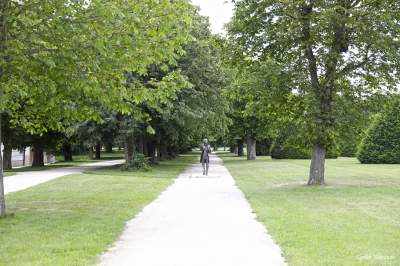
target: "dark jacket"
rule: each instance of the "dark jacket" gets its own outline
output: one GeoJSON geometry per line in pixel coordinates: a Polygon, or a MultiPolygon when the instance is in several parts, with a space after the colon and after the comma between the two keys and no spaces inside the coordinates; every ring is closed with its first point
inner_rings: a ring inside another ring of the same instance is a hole
{"type": "Polygon", "coordinates": [[[211,146],[208,144],[203,144],[200,146],[201,152],[200,163],[207,162],[209,162],[209,155],[211,152],[211,146]]]}

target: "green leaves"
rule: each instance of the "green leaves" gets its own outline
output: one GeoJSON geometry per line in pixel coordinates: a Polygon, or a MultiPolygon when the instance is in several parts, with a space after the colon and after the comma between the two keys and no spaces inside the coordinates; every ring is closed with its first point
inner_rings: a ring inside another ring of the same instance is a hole
{"type": "Polygon", "coordinates": [[[2,91],[0,112],[8,112],[14,124],[23,126],[33,133],[39,133],[48,129],[62,130],[64,126],[77,120],[98,119],[99,115],[95,107],[100,105],[106,108],[126,113],[130,107],[125,103],[132,100],[137,104],[150,101],[167,102],[167,98],[173,98],[176,91],[188,85],[184,78],[175,73],[156,85],[157,93],[149,93],[144,90],[129,91],[126,85],[126,72],[132,72],[141,75],[146,75],[150,65],[158,64],[165,67],[175,63],[189,37],[190,16],[189,15],[190,5],[184,0],[173,1],[165,0],[112,1],[98,0],[89,1],[45,0],[24,2],[12,1],[5,12],[9,15],[6,22],[8,42],[0,44],[6,48],[2,50],[1,63],[3,69],[0,80],[2,91]]]}

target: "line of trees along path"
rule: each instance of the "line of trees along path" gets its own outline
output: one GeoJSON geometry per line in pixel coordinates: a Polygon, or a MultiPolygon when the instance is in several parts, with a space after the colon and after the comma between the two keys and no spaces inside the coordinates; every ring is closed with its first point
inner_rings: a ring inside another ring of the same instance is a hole
{"type": "MultiPolygon", "coordinates": [[[[354,0],[320,1],[309,0],[290,2],[267,0],[235,1],[235,13],[227,27],[228,33],[226,37],[214,35],[210,32],[207,18],[200,16],[196,7],[186,0],[90,1],[46,0],[20,1],[0,0],[0,139],[7,146],[4,166],[10,168],[9,160],[10,150],[32,146],[35,156],[34,165],[43,165],[43,151],[63,153],[66,160],[73,160],[73,154],[82,151],[99,160],[103,146],[110,153],[115,146],[124,147],[127,170],[140,163],[143,158],[150,157],[152,162],[171,158],[196,146],[201,139],[207,137],[214,146],[229,146],[241,156],[246,146],[248,160],[255,160],[257,155],[267,155],[271,149],[274,158],[311,158],[308,185],[320,185],[325,183],[325,157],[333,158],[345,154],[353,155],[362,138],[364,130],[383,103],[387,102],[399,85],[400,4],[394,0],[373,2],[354,0]]],[[[3,157],[0,150],[0,216],[6,212],[3,182],[3,157]]]]}
{"type": "MultiPolygon", "coordinates": [[[[227,107],[220,90],[227,84],[220,59],[221,39],[209,32],[207,19],[198,15],[197,9],[185,0],[171,1],[167,0],[111,1],[100,0],[90,1],[69,1],[65,0],[47,1],[20,1],[0,0],[0,115],[2,142],[17,149],[33,145],[36,165],[42,165],[42,150],[64,153],[67,160],[71,159],[76,146],[99,159],[102,145],[112,152],[112,145],[125,146],[127,164],[139,153],[169,157],[189,148],[205,135],[215,138],[222,136],[226,131],[228,120],[225,114],[227,107]]],[[[3,182],[2,155],[0,150],[0,216],[6,213],[3,182]]]]}
{"type": "Polygon", "coordinates": [[[253,129],[231,137],[243,139],[246,135],[255,136],[259,139],[274,138],[284,134],[283,130],[291,130],[291,136],[286,136],[286,145],[294,149],[305,147],[312,150],[308,185],[324,185],[325,160],[337,147],[348,132],[354,132],[358,125],[365,124],[365,118],[358,119],[360,113],[367,113],[363,108],[380,94],[387,95],[397,90],[399,82],[399,40],[397,36],[400,29],[400,3],[394,0],[369,2],[354,0],[320,1],[309,0],[288,2],[264,0],[245,1],[235,1],[235,13],[228,27],[229,35],[227,58],[236,72],[235,90],[229,92],[232,103],[241,108],[232,115],[237,123],[243,123],[253,129]],[[251,127],[251,122],[257,118],[259,122],[256,127],[251,127]],[[265,128],[258,133],[260,126],[265,128]]]}

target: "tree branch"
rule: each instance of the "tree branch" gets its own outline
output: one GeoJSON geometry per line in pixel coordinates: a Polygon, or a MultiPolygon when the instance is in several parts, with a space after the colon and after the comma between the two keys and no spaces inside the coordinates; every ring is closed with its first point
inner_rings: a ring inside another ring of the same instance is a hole
{"type": "Polygon", "coordinates": [[[308,67],[312,85],[313,89],[317,91],[320,89],[320,84],[318,76],[317,60],[314,54],[311,42],[312,42],[311,38],[310,27],[311,22],[310,21],[310,15],[312,12],[313,8],[312,4],[313,2],[312,0],[310,5],[303,6],[301,12],[302,12],[301,16],[302,28],[303,39],[305,47],[305,54],[308,61],[308,67]]]}

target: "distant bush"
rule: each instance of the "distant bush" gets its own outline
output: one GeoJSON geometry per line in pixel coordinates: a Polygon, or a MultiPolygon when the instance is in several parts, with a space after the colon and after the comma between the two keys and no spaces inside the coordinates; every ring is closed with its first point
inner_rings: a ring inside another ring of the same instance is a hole
{"type": "Polygon", "coordinates": [[[137,153],[131,161],[127,162],[123,165],[121,166],[121,170],[125,171],[140,170],[149,171],[152,169],[150,165],[149,160],[143,154],[137,153]]]}
{"type": "Polygon", "coordinates": [[[357,157],[361,163],[380,164],[378,163],[395,164],[400,164],[400,99],[398,98],[385,108],[382,114],[376,118],[369,128],[365,137],[362,141],[357,154],[357,157]]]}

